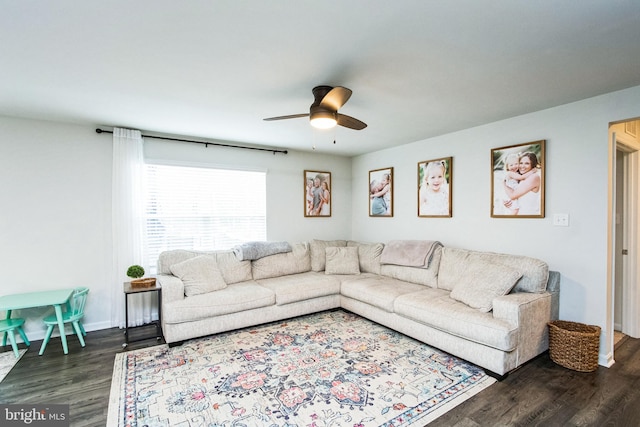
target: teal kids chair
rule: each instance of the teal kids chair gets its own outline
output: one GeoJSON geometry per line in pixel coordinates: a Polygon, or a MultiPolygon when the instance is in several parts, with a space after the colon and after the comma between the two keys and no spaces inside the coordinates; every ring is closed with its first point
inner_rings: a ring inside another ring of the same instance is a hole
{"type": "Polygon", "coordinates": [[[15,337],[15,331],[17,330],[22,338],[25,344],[29,347],[30,343],[22,327],[26,321],[21,318],[9,318],[0,320],[0,331],[3,335],[2,346],[4,347],[6,345],[7,335],[10,342],[14,353],[17,359],[20,357],[15,337]]]}
{"type": "MultiPolygon", "coordinates": [[[[76,288],[67,305],[66,310],[63,314],[63,323],[71,323],[74,329],[82,347],[86,346],[83,336],[87,336],[84,328],[80,322],[84,315],[84,309],[89,288],[83,287],[81,288],[76,288]]],[[[50,339],[55,326],[57,326],[57,320],[56,315],[51,315],[44,318],[44,322],[48,327],[47,331],[39,352],[39,356],[43,354],[50,339]]]]}

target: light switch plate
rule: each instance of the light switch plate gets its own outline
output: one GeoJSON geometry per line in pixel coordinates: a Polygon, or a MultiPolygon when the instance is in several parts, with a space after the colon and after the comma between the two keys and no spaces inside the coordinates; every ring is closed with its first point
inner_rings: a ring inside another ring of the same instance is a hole
{"type": "Polygon", "coordinates": [[[561,226],[568,227],[569,225],[569,214],[554,214],[553,217],[553,225],[556,226],[561,226]]]}

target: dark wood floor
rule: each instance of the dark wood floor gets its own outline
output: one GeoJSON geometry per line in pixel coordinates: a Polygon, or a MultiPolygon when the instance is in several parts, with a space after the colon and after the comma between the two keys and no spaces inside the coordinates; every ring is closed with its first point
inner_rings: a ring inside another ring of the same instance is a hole
{"type": "MultiPolygon", "coordinates": [[[[433,422],[432,426],[462,427],[491,426],[640,426],[640,339],[627,338],[616,347],[615,356],[617,363],[610,368],[599,367],[594,373],[579,373],[555,365],[545,353],[503,379],[433,422]]],[[[70,404],[71,426],[105,426],[113,365],[115,354],[122,351],[123,333],[117,329],[88,332],[86,348],[81,348],[75,337],[69,336],[69,355],[63,355],[59,338],[51,339],[44,356],[38,356],[40,341],[33,342],[30,349],[0,385],[0,403],[23,403],[70,404]]],[[[128,350],[158,344],[153,339],[131,344],[128,350]]],[[[6,346],[2,351],[10,351],[6,346]]]]}

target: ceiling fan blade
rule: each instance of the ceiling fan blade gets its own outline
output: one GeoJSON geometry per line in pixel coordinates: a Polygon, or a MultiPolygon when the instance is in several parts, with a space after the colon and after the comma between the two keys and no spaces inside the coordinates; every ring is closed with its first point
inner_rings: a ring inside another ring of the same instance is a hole
{"type": "Polygon", "coordinates": [[[273,117],[262,119],[266,121],[271,121],[289,119],[305,117],[309,117],[309,113],[300,113],[302,114],[298,114],[290,115],[273,117]]]}
{"type": "Polygon", "coordinates": [[[341,126],[356,130],[361,130],[367,127],[367,124],[357,119],[350,116],[337,113],[337,124],[341,126]]]}
{"type": "Polygon", "coordinates": [[[330,90],[322,99],[320,103],[321,106],[329,108],[336,111],[344,105],[348,101],[351,96],[352,92],[350,89],[343,87],[338,86],[330,90]]]}

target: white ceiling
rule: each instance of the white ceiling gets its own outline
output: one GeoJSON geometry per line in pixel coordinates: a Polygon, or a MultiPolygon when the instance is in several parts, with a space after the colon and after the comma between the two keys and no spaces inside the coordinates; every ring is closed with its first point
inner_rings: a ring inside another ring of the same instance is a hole
{"type": "Polygon", "coordinates": [[[376,1],[332,0],[316,1],[284,0],[175,1],[171,0],[31,1],[0,0],[0,115],[134,128],[150,133],[162,133],[238,143],[323,152],[349,156],[406,143],[614,91],[640,85],[640,1],[634,0],[522,0],[376,1]],[[354,94],[340,112],[357,118],[370,125],[361,132],[343,128],[324,132],[312,130],[306,118],[272,122],[262,121],[266,117],[308,112],[314,85],[347,86],[354,94]]]}

